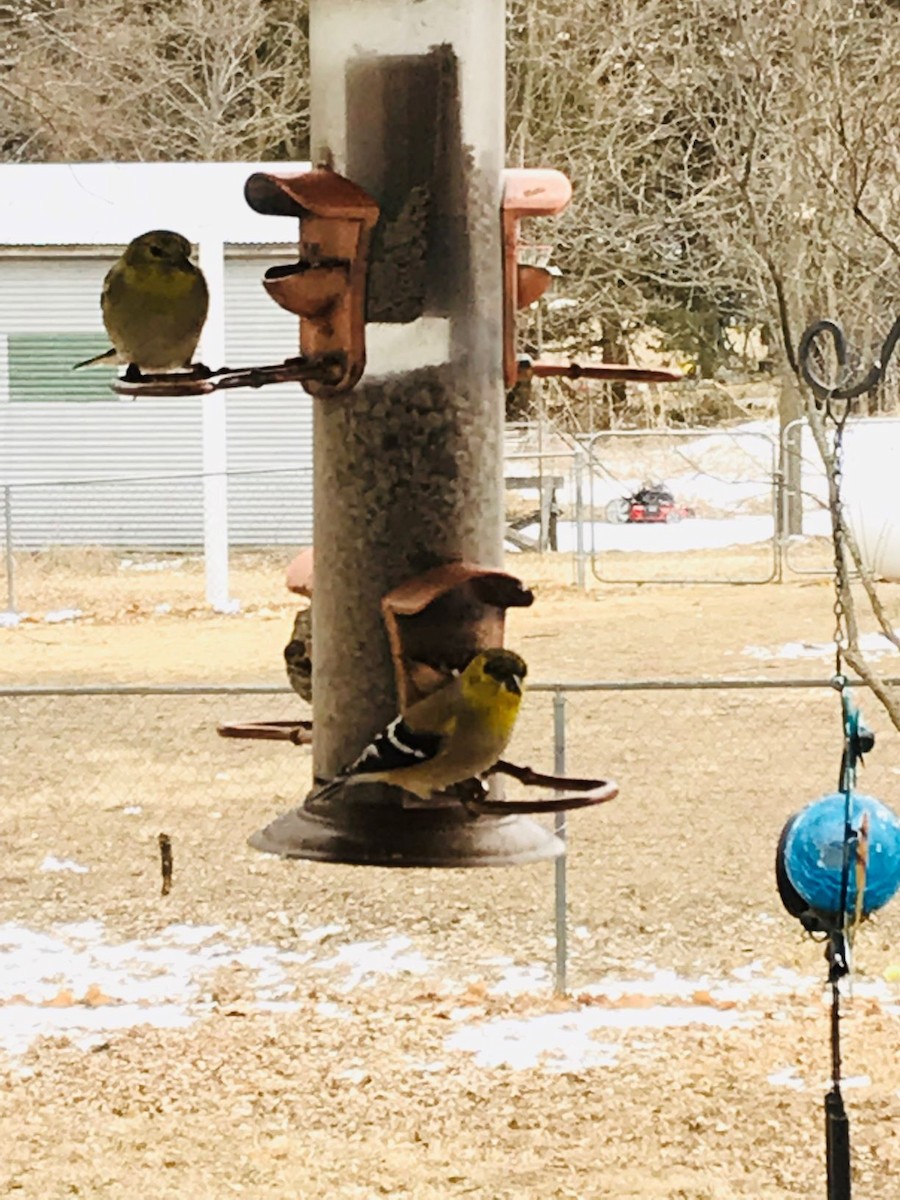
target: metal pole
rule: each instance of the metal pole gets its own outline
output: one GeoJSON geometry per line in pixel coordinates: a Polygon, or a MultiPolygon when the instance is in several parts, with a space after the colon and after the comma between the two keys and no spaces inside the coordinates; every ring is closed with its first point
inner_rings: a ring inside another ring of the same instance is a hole
{"type": "MultiPolygon", "coordinates": [[[[202,396],[202,427],[204,560],[207,603],[217,612],[234,612],[238,606],[229,596],[227,414],[225,393],[216,392],[202,396]]],[[[216,233],[204,232],[200,239],[199,260],[209,285],[210,309],[201,339],[200,351],[205,362],[215,368],[225,361],[224,297],[224,243],[216,233]]]]}
{"type": "Polygon", "coordinates": [[[831,1025],[832,1077],[832,1087],[826,1095],[824,1104],[826,1144],[827,1200],[851,1200],[851,1164],[849,1123],[841,1091],[840,1008],[840,974],[836,973],[837,964],[841,961],[846,962],[847,949],[842,935],[834,935],[830,943],[831,1025]],[[835,952],[838,948],[840,957],[835,952]]]}
{"type": "MultiPolygon", "coordinates": [[[[567,992],[567,836],[566,812],[554,814],[554,832],[563,843],[563,851],[555,860],[555,927],[556,961],[555,990],[559,995],[567,992]]],[[[553,697],[554,737],[554,772],[558,775],[564,775],[566,764],[566,698],[564,692],[556,690],[553,697]]]]}
{"type": "Polygon", "coordinates": [[[6,612],[15,613],[14,586],[13,541],[12,524],[12,491],[11,486],[7,484],[4,488],[4,509],[5,543],[7,597],[6,612]]]}
{"type": "Polygon", "coordinates": [[[579,590],[586,590],[586,577],[584,539],[583,475],[585,456],[581,450],[575,452],[573,464],[574,475],[575,497],[576,549],[575,555],[576,581],[579,590]]]}
{"type": "Polygon", "coordinates": [[[776,571],[775,582],[784,582],[784,566],[786,559],[788,540],[786,532],[787,517],[786,508],[786,494],[784,476],[779,467],[773,474],[773,507],[775,526],[774,530],[776,571]]]}

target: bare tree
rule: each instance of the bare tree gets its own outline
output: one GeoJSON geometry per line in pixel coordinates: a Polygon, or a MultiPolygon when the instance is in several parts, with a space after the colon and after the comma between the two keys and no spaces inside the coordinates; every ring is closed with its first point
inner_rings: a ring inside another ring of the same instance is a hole
{"type": "Polygon", "coordinates": [[[579,309],[550,314],[550,334],[594,350],[600,326],[627,336],[652,320],[695,357],[702,372],[723,361],[723,328],[759,323],[781,347],[787,376],[792,375],[783,314],[796,326],[840,293],[850,303],[861,331],[895,304],[900,281],[887,269],[889,214],[898,212],[896,100],[890,65],[900,59],[900,16],[886,4],[819,0],[649,0],[547,0],[540,5],[519,0],[511,10],[511,146],[520,159],[561,165],[575,181],[575,201],[553,237],[569,293],[583,301],[579,309]]]}
{"type": "Polygon", "coordinates": [[[8,155],[23,160],[218,160],[305,157],[308,140],[308,55],[305,7],[283,0],[164,0],[133,4],[115,0],[23,0],[10,27],[0,88],[6,111],[0,129],[5,136],[8,155]]]}

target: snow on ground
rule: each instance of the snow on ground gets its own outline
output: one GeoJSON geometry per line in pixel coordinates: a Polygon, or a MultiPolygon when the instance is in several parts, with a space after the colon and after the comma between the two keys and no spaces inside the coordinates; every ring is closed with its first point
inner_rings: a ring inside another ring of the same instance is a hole
{"type": "MultiPolygon", "coordinates": [[[[774,531],[773,518],[765,516],[746,516],[720,520],[689,518],[675,524],[632,524],[616,525],[600,522],[584,525],[584,550],[598,552],[621,551],[639,551],[657,553],[710,549],[764,542],[772,539],[774,531]]],[[[574,551],[577,543],[577,525],[573,522],[561,521],[556,525],[559,551],[574,551]]],[[[527,536],[538,537],[538,526],[531,526],[522,532],[527,536]]]]}
{"type": "Polygon", "coordinates": [[[464,1024],[446,1038],[446,1049],[470,1052],[480,1066],[495,1068],[529,1069],[539,1067],[554,1073],[617,1065],[623,1046],[596,1040],[592,1035],[599,1030],[656,1030],[695,1024],[707,1026],[732,1027],[751,1023],[749,1016],[733,1011],[720,1011],[708,1006],[679,1007],[651,1005],[646,1007],[615,1009],[585,1008],[559,1013],[548,1013],[518,1018],[502,1017],[480,1024],[464,1024]]]}
{"type": "MultiPolygon", "coordinates": [[[[778,425],[769,419],[707,432],[646,432],[634,437],[614,433],[595,437],[593,444],[593,468],[585,471],[581,487],[586,547],[598,550],[646,550],[657,552],[713,549],[766,541],[773,536],[773,476],[777,461],[778,425]],[[609,501],[630,495],[646,478],[665,482],[679,503],[695,508],[701,515],[678,526],[607,525],[604,512],[609,501]]],[[[876,570],[900,564],[900,529],[892,494],[895,462],[900,451],[900,420],[872,418],[849,423],[845,439],[844,494],[850,524],[876,570]]],[[[804,429],[800,442],[804,536],[830,536],[825,473],[811,434],[804,429]]],[[[569,518],[573,516],[576,494],[570,459],[563,455],[547,462],[544,473],[567,476],[555,496],[569,518]]],[[[559,545],[562,550],[575,549],[574,526],[560,523],[559,545]]],[[[539,470],[537,459],[517,467],[522,472],[539,470]]],[[[536,538],[536,525],[522,532],[536,538]]],[[[537,499],[537,488],[521,493],[537,499]]]]}
{"type": "MultiPolygon", "coordinates": [[[[253,979],[250,989],[256,1009],[291,1012],[293,992],[303,972],[312,971],[344,995],[386,979],[409,975],[439,977],[442,994],[455,1001],[444,1050],[469,1054],[483,1067],[540,1068],[551,1072],[615,1066],[625,1050],[621,1041],[597,1040],[597,1033],[651,1032],[689,1025],[716,1027],[752,1026],[780,998],[823,995],[821,981],[782,968],[766,973],[758,961],[737,969],[724,978],[687,978],[636,961],[634,978],[612,977],[582,989],[564,1011],[546,1011],[552,991],[546,966],[517,964],[504,957],[472,962],[482,973],[454,982],[401,934],[378,942],[340,942],[341,925],[305,931],[297,940],[302,949],[289,950],[270,944],[247,944],[242,929],[210,925],[169,924],[151,938],[118,942],[97,919],[39,930],[13,923],[0,925],[0,1048],[15,1061],[40,1036],[64,1036],[85,1050],[102,1043],[112,1031],[141,1026],[184,1028],[213,1011],[217,1003],[211,989],[215,973],[225,967],[242,967],[253,979]],[[538,1011],[495,1014],[498,1002],[517,996],[538,1011]]],[[[853,981],[852,993],[881,1001],[885,1012],[900,1017],[900,985],[886,981],[853,981]]],[[[351,1020],[353,1011],[332,999],[319,1002],[322,1014],[351,1020]]],[[[794,1074],[787,1074],[772,1085],[805,1086],[794,1074]]],[[[443,1062],[418,1064],[417,1070],[445,1070],[443,1062]]]]}
{"type": "Polygon", "coordinates": [[[0,1048],[14,1056],[22,1054],[36,1037],[63,1034],[85,1049],[101,1041],[107,1031],[147,1024],[162,1027],[185,1027],[211,1006],[208,998],[204,999],[204,985],[220,967],[242,966],[256,973],[256,995],[260,1007],[276,1006],[291,989],[284,970],[288,964],[304,962],[313,955],[281,951],[273,946],[243,946],[238,932],[215,926],[171,924],[148,940],[119,942],[109,938],[101,920],[57,925],[47,932],[12,923],[0,925],[0,1048]]]}
{"type": "MultiPolygon", "coordinates": [[[[765,661],[829,660],[834,658],[835,646],[833,641],[818,643],[791,641],[774,648],[755,645],[746,645],[742,651],[743,655],[765,661]]],[[[895,646],[880,632],[873,632],[860,635],[859,645],[866,660],[875,660],[888,656],[896,656],[898,652],[895,646]]],[[[895,633],[900,635],[900,629],[895,629],[895,633]]]]}

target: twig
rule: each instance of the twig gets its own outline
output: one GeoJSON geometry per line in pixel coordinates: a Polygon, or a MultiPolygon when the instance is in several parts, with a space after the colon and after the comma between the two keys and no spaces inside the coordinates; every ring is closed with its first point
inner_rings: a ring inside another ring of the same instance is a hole
{"type": "Polygon", "coordinates": [[[173,865],[173,858],[171,840],[167,833],[159,833],[158,840],[160,853],[162,882],[161,889],[161,895],[166,896],[170,893],[172,885],[173,865]]]}

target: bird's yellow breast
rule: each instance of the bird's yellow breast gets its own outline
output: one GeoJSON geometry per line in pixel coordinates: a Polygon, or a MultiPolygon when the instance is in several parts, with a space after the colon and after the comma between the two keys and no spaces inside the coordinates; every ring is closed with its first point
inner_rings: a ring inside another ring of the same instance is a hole
{"type": "Polygon", "coordinates": [[[126,264],[123,267],[123,282],[128,288],[145,295],[170,300],[185,295],[197,285],[197,273],[191,270],[185,269],[162,268],[152,265],[137,267],[126,264]]]}

